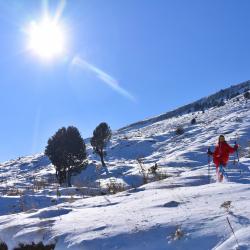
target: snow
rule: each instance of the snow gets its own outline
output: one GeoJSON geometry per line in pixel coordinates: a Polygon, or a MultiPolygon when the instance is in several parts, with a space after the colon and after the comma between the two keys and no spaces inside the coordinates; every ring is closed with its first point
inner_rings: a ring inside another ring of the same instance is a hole
{"type": "MultiPolygon", "coordinates": [[[[72,178],[73,187],[59,187],[54,177],[55,171],[53,166],[43,154],[21,158],[0,164],[0,240],[6,243],[11,250],[21,244],[42,243],[56,245],[55,250],[106,249],[204,249],[226,250],[231,249],[250,249],[250,150],[249,146],[250,130],[250,102],[239,96],[228,100],[224,106],[211,108],[203,112],[184,113],[165,119],[160,116],[131,125],[115,132],[109,145],[106,159],[109,173],[101,168],[100,161],[91,151],[89,143],[87,145],[90,165],[78,175],[72,178]],[[208,178],[208,158],[206,154],[207,147],[215,144],[219,134],[225,134],[228,142],[232,145],[237,137],[240,144],[240,164],[232,154],[227,170],[228,179],[220,183],[216,181],[215,170],[211,163],[210,178],[208,178]],[[107,184],[112,182],[120,183],[125,191],[114,194],[107,194],[107,184]],[[160,173],[168,178],[159,181],[146,171],[157,163],[160,173]],[[139,161],[148,176],[150,183],[144,184],[139,161]],[[175,130],[180,124],[186,132],[181,135],[176,135],[175,130]],[[226,201],[232,204],[227,208],[222,206],[226,201]],[[191,120],[196,117],[197,123],[191,126],[191,120]],[[235,237],[228,223],[227,217],[233,229],[235,237]]],[[[240,91],[239,87],[234,87],[233,91],[240,91]]]]}

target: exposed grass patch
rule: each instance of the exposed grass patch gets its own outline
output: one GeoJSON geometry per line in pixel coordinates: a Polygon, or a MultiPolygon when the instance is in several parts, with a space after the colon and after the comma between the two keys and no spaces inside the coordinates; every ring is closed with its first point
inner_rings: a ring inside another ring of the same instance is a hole
{"type": "Polygon", "coordinates": [[[125,191],[125,189],[126,189],[124,184],[122,183],[117,182],[115,179],[110,179],[110,182],[106,184],[107,188],[107,192],[110,194],[116,194],[116,193],[125,191]]]}

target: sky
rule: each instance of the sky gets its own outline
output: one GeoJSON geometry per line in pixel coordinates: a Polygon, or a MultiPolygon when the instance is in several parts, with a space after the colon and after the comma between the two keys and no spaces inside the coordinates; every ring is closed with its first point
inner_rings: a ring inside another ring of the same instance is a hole
{"type": "MultiPolygon", "coordinates": [[[[21,0],[0,0],[0,113],[1,117],[0,128],[0,162],[26,155],[43,152],[49,138],[61,127],[73,125],[79,129],[83,138],[88,138],[99,123],[105,121],[115,130],[131,123],[163,113],[235,84],[249,80],[250,22],[249,16],[250,0],[156,0],[105,0],[71,0],[65,1],[60,13],[58,22],[63,28],[66,40],[64,53],[51,60],[44,60],[27,49],[28,38],[27,29],[31,22],[38,21],[43,17],[45,1],[21,0]]],[[[52,16],[56,13],[62,1],[47,1],[47,9],[52,16]]]]}

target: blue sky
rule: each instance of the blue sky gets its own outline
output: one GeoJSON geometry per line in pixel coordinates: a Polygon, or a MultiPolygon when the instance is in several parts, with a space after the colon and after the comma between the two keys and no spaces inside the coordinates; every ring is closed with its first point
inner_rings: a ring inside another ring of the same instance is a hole
{"type": "MultiPolygon", "coordinates": [[[[249,79],[250,23],[249,15],[250,1],[246,0],[156,0],[106,0],[67,1],[66,5],[60,19],[66,29],[67,39],[67,53],[50,62],[46,62],[26,50],[27,34],[23,31],[31,20],[38,20],[42,17],[41,1],[25,0],[0,1],[0,29],[1,33],[0,56],[0,112],[1,116],[0,129],[0,161],[44,151],[48,138],[61,127],[72,125],[77,126],[84,138],[91,136],[93,129],[102,121],[108,122],[113,130],[133,122],[162,113],[210,94],[218,90],[249,79]]],[[[52,15],[60,1],[47,1],[52,15]]]]}

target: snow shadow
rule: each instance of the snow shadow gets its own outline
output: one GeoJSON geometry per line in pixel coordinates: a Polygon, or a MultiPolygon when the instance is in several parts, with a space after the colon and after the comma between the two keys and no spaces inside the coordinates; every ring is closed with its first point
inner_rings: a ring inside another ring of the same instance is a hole
{"type": "Polygon", "coordinates": [[[126,192],[130,193],[135,193],[147,190],[143,187],[139,188],[137,188],[131,189],[126,192]]]}
{"type": "Polygon", "coordinates": [[[231,182],[239,183],[244,184],[250,184],[250,171],[247,165],[242,163],[238,164],[240,165],[233,165],[231,164],[225,169],[228,176],[228,180],[231,182]]]}
{"type": "Polygon", "coordinates": [[[105,207],[113,206],[119,204],[119,202],[115,202],[113,203],[109,203],[105,204],[97,205],[92,206],[92,208],[96,208],[105,207]]]}
{"type": "Polygon", "coordinates": [[[166,203],[162,206],[164,207],[169,208],[174,208],[178,207],[181,203],[176,201],[171,201],[166,203]]]}
{"type": "Polygon", "coordinates": [[[125,165],[127,166],[119,166],[115,168],[109,169],[109,170],[110,175],[117,177],[121,177],[126,173],[127,173],[132,170],[134,170],[134,167],[132,166],[125,165]]]}
{"type": "Polygon", "coordinates": [[[73,210],[71,209],[62,209],[58,208],[53,210],[51,210],[53,209],[49,210],[42,211],[30,217],[31,218],[37,218],[44,219],[56,217],[64,215],[69,213],[73,210]]]}
{"type": "Polygon", "coordinates": [[[229,214],[237,220],[240,224],[245,225],[249,225],[250,223],[250,219],[244,216],[234,214],[232,211],[229,211],[229,214]]]}
{"type": "MultiPolygon", "coordinates": [[[[118,234],[112,236],[108,235],[107,236],[97,237],[91,240],[84,239],[73,249],[110,250],[114,249],[125,250],[129,249],[132,250],[136,250],[140,249],[149,250],[155,249],[160,250],[167,250],[165,249],[173,250],[180,249],[191,250],[212,249],[216,244],[218,240],[218,237],[213,235],[209,237],[207,237],[204,241],[204,237],[196,237],[195,239],[190,236],[190,232],[183,230],[183,236],[179,239],[175,239],[175,233],[177,229],[177,225],[169,225],[161,226],[157,224],[149,229],[140,230],[136,225],[130,232],[118,234]]],[[[92,231],[98,231],[103,230],[102,234],[105,235],[105,231],[106,227],[102,227],[92,231]]],[[[64,237],[69,239],[69,235],[65,235],[64,237]]],[[[64,241],[62,238],[60,240],[64,241]]]]}
{"type": "Polygon", "coordinates": [[[132,140],[123,141],[112,148],[109,153],[110,157],[113,157],[119,160],[126,158],[126,160],[136,159],[139,157],[146,157],[152,155],[155,150],[156,149],[152,146],[155,144],[155,140],[151,139],[141,140],[134,140],[130,139],[132,140]]]}

